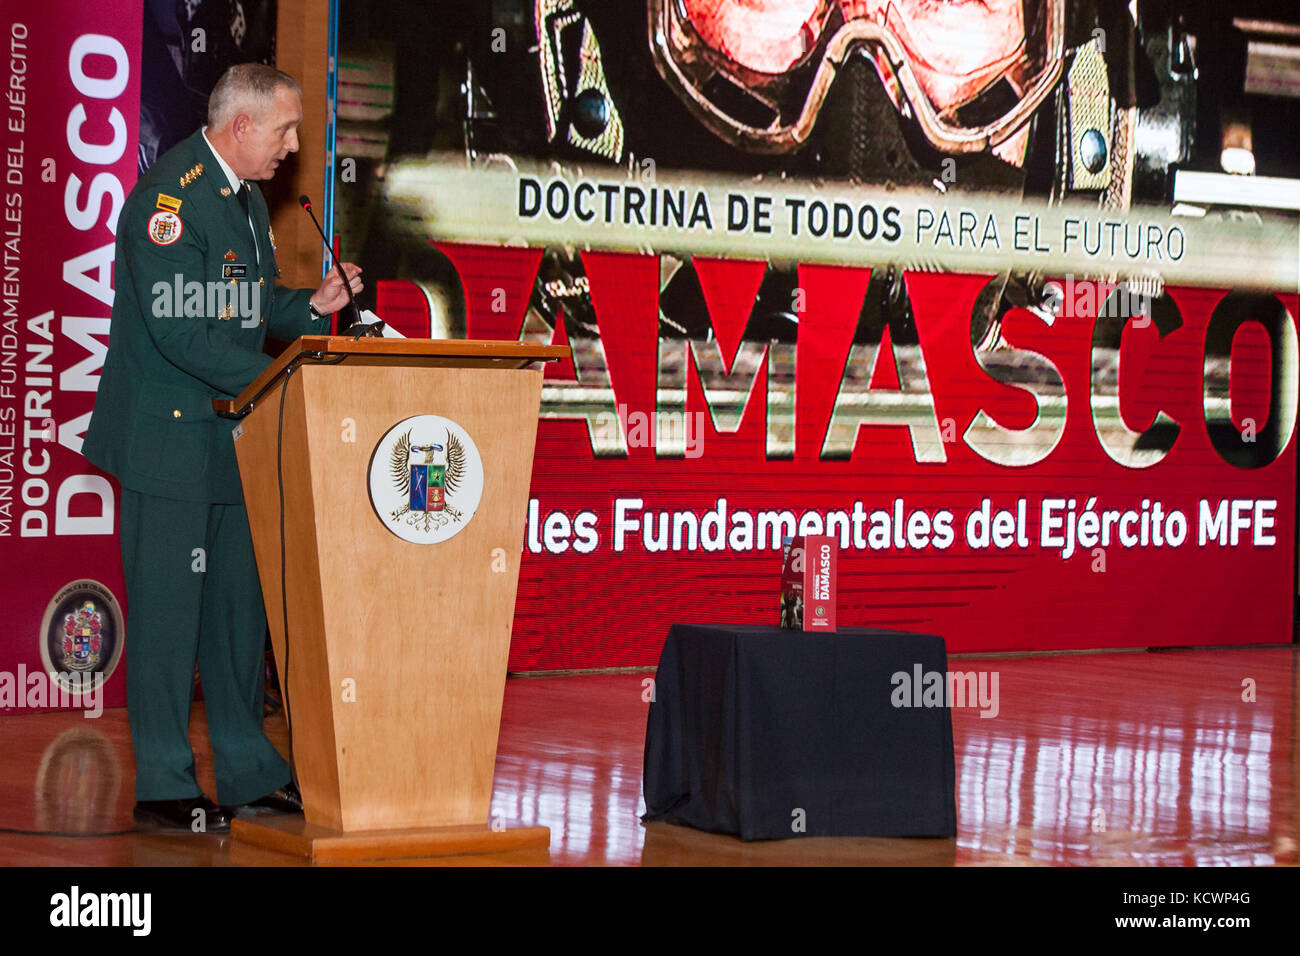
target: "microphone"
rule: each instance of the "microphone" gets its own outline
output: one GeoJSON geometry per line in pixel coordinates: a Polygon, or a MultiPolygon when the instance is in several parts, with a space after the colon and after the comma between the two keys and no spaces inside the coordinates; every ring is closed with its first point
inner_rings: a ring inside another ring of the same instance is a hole
{"type": "Polygon", "coordinates": [[[312,210],[311,199],[305,194],[301,194],[298,200],[300,205],[308,214],[322,240],[337,273],[341,279],[349,301],[349,307],[340,310],[340,325],[344,324],[343,319],[350,314],[350,321],[341,334],[352,335],[356,338],[367,336],[381,336],[384,325],[382,321],[367,325],[361,321],[360,312],[357,306],[350,287],[350,283],[331,247],[330,244],[312,210]]]}

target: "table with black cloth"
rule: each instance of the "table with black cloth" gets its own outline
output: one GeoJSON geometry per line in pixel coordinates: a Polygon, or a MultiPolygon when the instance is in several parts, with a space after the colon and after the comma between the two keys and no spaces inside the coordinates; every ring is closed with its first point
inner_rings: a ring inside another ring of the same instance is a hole
{"type": "Polygon", "coordinates": [[[872,628],[843,628],[831,635],[755,626],[673,625],[659,661],[648,719],[644,761],[645,821],[663,821],[755,840],[810,836],[955,837],[955,769],[951,717],[948,707],[895,707],[895,673],[947,672],[946,649],[941,637],[872,628]]]}

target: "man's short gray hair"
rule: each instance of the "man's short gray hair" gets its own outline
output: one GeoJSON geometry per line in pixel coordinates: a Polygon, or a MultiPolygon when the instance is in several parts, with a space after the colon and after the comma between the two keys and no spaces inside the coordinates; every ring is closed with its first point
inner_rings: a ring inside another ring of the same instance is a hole
{"type": "Polygon", "coordinates": [[[300,96],[301,90],[297,82],[289,75],[272,67],[258,63],[245,63],[230,67],[219,79],[209,98],[207,126],[218,131],[242,111],[260,111],[271,106],[277,89],[283,87],[291,89],[300,96]]]}

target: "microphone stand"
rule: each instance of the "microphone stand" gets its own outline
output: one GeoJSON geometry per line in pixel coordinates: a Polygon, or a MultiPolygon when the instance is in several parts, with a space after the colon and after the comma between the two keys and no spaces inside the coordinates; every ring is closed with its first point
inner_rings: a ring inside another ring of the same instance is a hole
{"type": "Polygon", "coordinates": [[[363,323],[350,287],[350,283],[331,247],[319,223],[313,213],[310,198],[304,194],[299,196],[299,203],[308,214],[322,240],[335,269],[342,282],[348,298],[352,321],[340,334],[346,336],[351,335],[354,341],[366,336],[381,337],[385,324],[382,320],[369,324],[363,323]]]}

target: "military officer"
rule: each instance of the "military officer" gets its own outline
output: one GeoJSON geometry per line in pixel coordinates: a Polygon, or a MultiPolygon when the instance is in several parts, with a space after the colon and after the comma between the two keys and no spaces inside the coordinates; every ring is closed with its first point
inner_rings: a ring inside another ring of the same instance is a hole
{"type": "MultiPolygon", "coordinates": [[[[91,462],[117,477],[122,486],[121,541],[128,600],[127,677],[128,712],[137,767],[136,821],[214,830],[228,829],[230,808],[250,804],[289,812],[302,807],[287,766],[262,731],[264,612],[231,433],[236,423],[216,417],[210,401],[237,395],[270,363],[261,348],[267,333],[282,339],[329,331],[327,315],[348,302],[342,279],[332,272],[316,290],[278,288],[274,238],[258,180],[269,180],[288,153],[298,150],[297,128],[302,118],[300,90],[292,77],[261,64],[241,64],[224,73],[211,94],[207,125],[160,158],[137,183],[120,211],[115,254],[115,291],[109,347],[83,453],[91,462]],[[195,777],[188,732],[195,661],[200,668],[220,806],[202,794],[195,777]]],[[[362,289],[357,266],[344,265],[353,292],[362,289]]]]}

